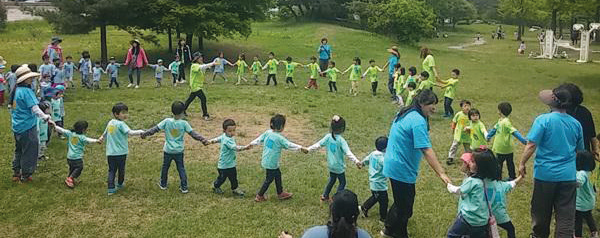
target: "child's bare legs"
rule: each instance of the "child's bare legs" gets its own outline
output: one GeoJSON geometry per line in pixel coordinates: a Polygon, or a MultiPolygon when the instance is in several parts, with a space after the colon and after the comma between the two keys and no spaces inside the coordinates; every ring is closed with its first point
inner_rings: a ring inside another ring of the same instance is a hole
{"type": "Polygon", "coordinates": [[[354,95],[355,97],[358,93],[357,81],[352,81],[351,83],[351,87],[350,94],[354,95]]]}

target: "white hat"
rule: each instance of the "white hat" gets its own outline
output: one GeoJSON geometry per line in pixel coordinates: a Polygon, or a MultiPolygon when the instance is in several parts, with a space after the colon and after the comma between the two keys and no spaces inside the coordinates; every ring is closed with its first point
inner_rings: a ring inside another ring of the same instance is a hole
{"type": "Polygon", "coordinates": [[[23,64],[17,69],[15,73],[17,77],[17,81],[16,82],[17,84],[22,82],[30,78],[36,77],[40,75],[40,74],[36,72],[32,72],[30,68],[29,68],[27,64],[23,64]]]}
{"type": "Polygon", "coordinates": [[[0,65],[6,65],[7,62],[6,62],[2,56],[0,56],[0,65]]]}

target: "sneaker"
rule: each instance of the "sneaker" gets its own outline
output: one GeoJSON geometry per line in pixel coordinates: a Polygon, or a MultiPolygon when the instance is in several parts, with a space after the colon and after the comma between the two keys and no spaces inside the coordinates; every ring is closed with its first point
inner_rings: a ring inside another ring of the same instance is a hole
{"type": "Polygon", "coordinates": [[[162,190],[166,190],[167,188],[167,186],[162,186],[160,182],[157,183],[157,184],[160,189],[162,190]]]}
{"type": "Polygon", "coordinates": [[[360,206],[359,205],[359,210],[360,210],[363,216],[363,217],[367,218],[368,216],[368,209],[367,211],[364,207],[360,206]]]}
{"type": "Polygon", "coordinates": [[[392,238],[394,237],[386,233],[387,232],[385,228],[384,229],[380,231],[380,235],[385,238],[392,238]]]}
{"type": "Polygon", "coordinates": [[[454,159],[452,158],[448,158],[446,162],[447,165],[451,165],[454,164],[454,159]]]}
{"type": "Polygon", "coordinates": [[[39,162],[40,161],[45,160],[48,158],[44,155],[42,155],[38,157],[39,162]]]}
{"type": "Polygon", "coordinates": [[[32,176],[27,176],[29,177],[21,177],[21,182],[25,183],[32,182],[33,180],[32,176]]]}
{"type": "Polygon", "coordinates": [[[186,188],[182,188],[180,187],[179,189],[182,194],[186,194],[190,191],[186,188]]]}
{"type": "Polygon", "coordinates": [[[127,85],[127,88],[129,88],[133,86],[134,86],[134,85],[130,83],[130,84],[127,85]]]}
{"type": "Polygon", "coordinates": [[[211,120],[210,116],[207,115],[202,118],[206,121],[210,121],[211,120]]]}
{"type": "Polygon", "coordinates": [[[65,181],[64,181],[67,187],[72,188],[74,188],[74,184],[73,179],[72,177],[67,177],[65,181]]]}
{"type": "Polygon", "coordinates": [[[125,185],[124,186],[124,182],[123,184],[117,184],[116,187],[117,190],[123,189],[125,185]]]}
{"type": "Polygon", "coordinates": [[[139,87],[139,85],[135,85],[135,89],[138,89],[139,87]]]}
{"type": "Polygon", "coordinates": [[[262,202],[267,201],[267,198],[265,196],[261,196],[257,194],[254,200],[256,201],[254,202],[262,202]]]}
{"type": "Polygon", "coordinates": [[[223,194],[224,192],[221,188],[217,188],[213,187],[213,192],[216,194],[223,194]]]}
{"type": "Polygon", "coordinates": [[[243,196],[245,195],[245,192],[239,188],[235,188],[237,189],[232,190],[232,192],[234,195],[243,196]]]}
{"type": "Polygon", "coordinates": [[[12,177],[12,181],[15,182],[19,182],[21,177],[21,174],[19,173],[14,173],[12,177]]]}
{"type": "Polygon", "coordinates": [[[108,189],[108,195],[110,196],[116,193],[117,191],[117,189],[113,189],[115,188],[111,189],[108,189]]]}
{"type": "Polygon", "coordinates": [[[278,193],[278,197],[281,201],[282,200],[290,199],[293,195],[293,193],[283,192],[279,194],[278,193]]]}
{"type": "Polygon", "coordinates": [[[330,198],[322,195],[320,197],[320,201],[323,202],[329,202],[330,198]]]}

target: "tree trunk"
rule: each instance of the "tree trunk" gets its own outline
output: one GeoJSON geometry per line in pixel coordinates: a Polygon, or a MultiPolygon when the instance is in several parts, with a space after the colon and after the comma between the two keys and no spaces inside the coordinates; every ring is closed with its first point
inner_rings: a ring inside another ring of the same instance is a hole
{"type": "Polygon", "coordinates": [[[305,14],[301,4],[297,5],[297,6],[300,12],[301,16],[305,16],[305,14]]]}
{"type": "Polygon", "coordinates": [[[173,52],[172,37],[172,28],[169,27],[167,30],[168,38],[168,43],[169,53],[172,53],[173,52]]]}
{"type": "Polygon", "coordinates": [[[563,33],[563,27],[560,15],[559,13],[557,17],[558,19],[558,23],[559,39],[560,39],[563,33]]]}
{"type": "Polygon", "coordinates": [[[558,9],[554,9],[552,10],[551,23],[551,27],[550,27],[552,31],[556,33],[557,23],[557,21],[558,9]]]}
{"type": "Polygon", "coordinates": [[[199,33],[198,35],[198,45],[199,51],[202,51],[204,49],[203,42],[203,38],[199,33]]]}
{"type": "Polygon", "coordinates": [[[108,56],[107,47],[107,32],[106,25],[104,22],[100,27],[101,54],[101,64],[103,65],[107,65],[108,59],[107,54],[108,56]]]}
{"type": "Polygon", "coordinates": [[[181,38],[181,33],[179,29],[180,28],[176,28],[176,38],[178,42],[181,38]]]}
{"type": "Polygon", "coordinates": [[[186,33],[186,42],[191,50],[192,48],[193,50],[193,41],[192,43],[193,37],[193,33],[189,32],[191,33],[186,33]]]}
{"type": "Polygon", "coordinates": [[[289,5],[286,5],[286,6],[292,14],[297,21],[298,17],[298,16],[293,9],[293,6],[289,5]]]}
{"type": "Polygon", "coordinates": [[[518,41],[522,41],[522,31],[524,27],[522,23],[522,22],[518,25],[517,40],[518,41]]]}

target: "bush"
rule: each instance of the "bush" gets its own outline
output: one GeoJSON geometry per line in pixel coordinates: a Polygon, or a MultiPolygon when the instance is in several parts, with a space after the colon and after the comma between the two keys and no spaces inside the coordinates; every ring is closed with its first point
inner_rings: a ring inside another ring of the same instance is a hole
{"type": "Polygon", "coordinates": [[[3,3],[0,3],[0,30],[4,29],[6,25],[7,19],[7,10],[3,3]]]}
{"type": "Polygon", "coordinates": [[[423,37],[431,35],[434,31],[435,17],[433,10],[422,1],[416,0],[393,0],[384,3],[372,4],[369,7],[371,12],[368,23],[370,29],[379,33],[389,35],[396,37],[398,41],[413,43],[417,42],[423,37]]]}

